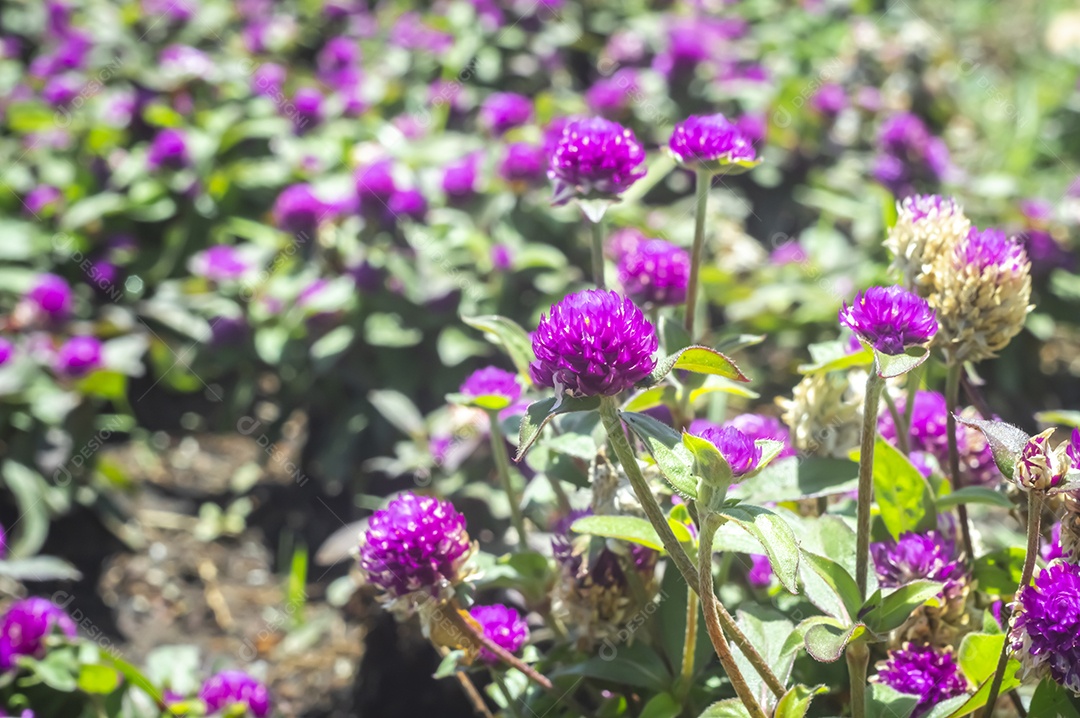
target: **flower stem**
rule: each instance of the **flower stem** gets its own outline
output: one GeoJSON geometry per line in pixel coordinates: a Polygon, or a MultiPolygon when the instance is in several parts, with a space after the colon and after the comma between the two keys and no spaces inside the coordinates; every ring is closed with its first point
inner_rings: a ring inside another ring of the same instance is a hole
{"type": "Polygon", "coordinates": [[[737,695],[752,718],[767,718],[765,714],[738,667],[720,624],[716,607],[717,602],[714,590],[712,567],[712,553],[713,537],[721,522],[718,516],[703,511],[703,522],[700,530],[699,567],[699,594],[708,634],[723,667],[737,695]]]}
{"type": "Polygon", "coordinates": [[[455,674],[474,710],[477,715],[483,718],[494,718],[486,705],[482,696],[465,672],[459,671],[455,674]]]}
{"type": "Polygon", "coordinates": [[[865,691],[867,683],[867,675],[869,660],[869,648],[863,640],[858,640],[848,646],[845,653],[851,688],[850,693],[852,714],[853,718],[864,718],[866,714],[866,702],[865,691]]]}
{"type": "Polygon", "coordinates": [[[481,646],[497,656],[501,661],[525,674],[528,678],[548,691],[553,691],[554,687],[549,679],[487,637],[482,630],[478,630],[463,616],[463,612],[455,601],[451,600],[450,604],[442,614],[457,630],[462,641],[474,646],[481,646]]]}
{"type": "Polygon", "coordinates": [[[691,256],[691,266],[687,289],[685,311],[685,327],[692,341],[694,338],[694,329],[700,269],[702,261],[705,235],[705,221],[709,191],[711,187],[712,175],[708,170],[697,170],[696,178],[695,230],[691,256]]]}
{"type": "Polygon", "coordinates": [[[686,606],[686,622],[682,660],[681,666],[679,696],[680,702],[684,702],[690,690],[695,667],[695,660],[697,633],[698,597],[696,592],[688,587],[686,606]]]}
{"type": "Polygon", "coordinates": [[[606,289],[604,259],[604,231],[602,220],[594,221],[588,220],[591,232],[592,260],[593,279],[598,289],[606,289]]]}
{"type": "MultiPolygon", "coordinates": [[[[1043,499],[1042,494],[1031,489],[1028,494],[1027,543],[1025,560],[1021,578],[1014,598],[1018,600],[1022,590],[1030,584],[1039,548],[1041,518],[1043,499]]],[[[1009,643],[1006,637],[994,676],[992,681],[984,714],[984,718],[990,718],[993,713],[994,705],[999,694],[1009,656],[1009,643]]]]}
{"type": "Polygon", "coordinates": [[[863,601],[867,598],[871,507],[873,495],[873,472],[874,452],[876,440],[879,400],[885,381],[878,376],[878,367],[876,359],[866,382],[859,466],[857,517],[856,581],[863,601]]]}
{"type": "Polygon", "coordinates": [[[497,472],[510,505],[511,521],[518,535],[518,542],[524,544],[526,540],[526,532],[524,519],[519,499],[513,487],[510,472],[510,462],[507,450],[505,437],[499,424],[498,412],[492,411],[488,413],[490,418],[490,439],[497,472]]]}
{"type": "MultiPolygon", "coordinates": [[[[948,445],[949,467],[949,472],[954,491],[963,487],[963,480],[960,472],[955,413],[957,409],[960,383],[963,366],[961,362],[950,360],[948,364],[946,383],[947,422],[946,427],[948,445]]],[[[965,556],[968,563],[974,561],[974,553],[966,504],[958,503],[957,508],[965,556]]]]}
{"type": "Polygon", "coordinates": [[[896,434],[898,447],[901,452],[906,455],[910,454],[909,439],[909,434],[903,419],[897,408],[896,403],[891,394],[887,391],[883,391],[882,395],[885,401],[896,428],[896,434]]]}

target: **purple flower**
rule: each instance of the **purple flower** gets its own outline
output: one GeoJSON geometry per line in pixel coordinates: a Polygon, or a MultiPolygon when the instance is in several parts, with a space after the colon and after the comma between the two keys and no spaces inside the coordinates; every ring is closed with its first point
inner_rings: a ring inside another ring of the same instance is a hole
{"type": "Polygon", "coordinates": [[[766,555],[762,554],[750,554],[752,564],[747,574],[747,579],[751,586],[758,588],[767,588],[771,583],[773,574],[770,561],[766,555]]]}
{"type": "Polygon", "coordinates": [[[215,245],[193,256],[190,262],[190,269],[194,274],[216,282],[238,279],[249,267],[241,258],[236,248],[229,245],[215,245]]]}
{"type": "Polygon", "coordinates": [[[8,671],[14,668],[18,656],[30,656],[40,659],[45,655],[45,638],[55,632],[59,632],[70,638],[74,638],[77,632],[75,624],[63,608],[44,598],[38,597],[31,597],[13,603],[0,620],[0,671],[8,671]]]}
{"type": "Polygon", "coordinates": [[[149,167],[154,170],[164,168],[177,170],[182,168],[189,163],[186,138],[182,131],[172,128],[165,128],[158,133],[151,142],[147,155],[147,162],[149,167]]]}
{"type": "Polygon", "coordinates": [[[721,165],[751,163],[757,159],[752,143],[737,127],[721,114],[705,116],[691,116],[676,126],[669,142],[669,150],[677,161],[688,166],[707,165],[711,167],[713,162],[721,165]]]}
{"type": "Polygon", "coordinates": [[[296,114],[293,120],[296,133],[301,134],[321,123],[323,119],[323,97],[317,88],[309,87],[301,87],[296,90],[293,99],[296,114]]]}
{"type": "Polygon", "coordinates": [[[1013,480],[1024,490],[1046,491],[1060,485],[1073,464],[1067,452],[1073,446],[1067,442],[1055,447],[1050,447],[1049,438],[1054,432],[1052,428],[1030,438],[1025,444],[1015,465],[1013,480]]]}
{"type": "MultiPolygon", "coordinates": [[[[516,609],[500,604],[476,606],[470,610],[470,616],[481,625],[484,635],[509,653],[515,653],[525,644],[529,636],[528,625],[516,609]]],[[[481,648],[479,656],[480,660],[490,665],[499,664],[499,658],[487,649],[481,648]]]]}
{"type": "Polygon", "coordinates": [[[199,692],[199,697],[206,705],[208,713],[214,714],[238,705],[246,705],[248,712],[258,718],[264,718],[269,715],[271,706],[269,691],[265,685],[245,672],[237,670],[226,670],[216,674],[204,682],[199,692]]]}
{"type": "Polygon", "coordinates": [[[192,17],[194,11],[193,0],[141,0],[141,11],[144,17],[149,17],[155,20],[166,18],[171,21],[186,22],[192,17]]]}
{"type": "Polygon", "coordinates": [[[73,294],[70,286],[65,279],[54,274],[43,274],[38,277],[26,296],[29,301],[33,303],[37,310],[52,320],[64,320],[71,314],[73,299],[73,294]]]}
{"type": "Polygon", "coordinates": [[[923,716],[935,705],[954,697],[962,695],[968,690],[967,682],[951,652],[939,650],[931,646],[919,646],[907,643],[901,649],[889,651],[887,660],[879,664],[875,680],[902,693],[919,697],[918,701],[911,718],[923,716]]]}
{"type": "Polygon", "coordinates": [[[312,237],[316,234],[319,222],[330,208],[315,195],[310,185],[304,184],[296,184],[285,188],[274,203],[273,214],[274,220],[278,227],[291,234],[312,237]]]}
{"type": "Polygon", "coordinates": [[[554,204],[563,204],[573,197],[590,198],[598,196],[608,198],[616,197],[645,175],[644,161],[645,153],[632,131],[614,122],[601,118],[573,120],[565,128],[550,157],[548,176],[554,183],[554,204]]]}
{"type": "Polygon", "coordinates": [[[639,243],[634,250],[624,255],[618,265],[618,279],[626,294],[636,303],[664,306],[677,305],[685,302],[690,270],[690,256],[686,250],[663,240],[653,239],[639,243]]]}
{"type": "Polygon", "coordinates": [[[423,222],[427,209],[427,201],[419,189],[412,188],[395,191],[387,203],[387,220],[393,222],[403,218],[407,218],[417,222],[423,222]]]}
{"type": "Polygon", "coordinates": [[[762,451],[753,439],[734,427],[728,426],[719,428],[708,426],[703,429],[697,435],[713,444],[728,463],[735,478],[740,478],[756,468],[762,457],[762,451]]]}
{"type": "Polygon", "coordinates": [[[847,97],[843,86],[835,83],[824,83],[810,99],[810,106],[819,113],[828,117],[834,117],[847,107],[847,97]]]}
{"type": "Polygon", "coordinates": [[[936,315],[925,300],[899,286],[873,287],[857,294],[850,308],[846,303],[839,315],[840,322],[849,328],[865,342],[884,354],[897,355],[912,347],[927,344],[938,330],[936,315]]]}
{"type": "Polygon", "coordinates": [[[423,592],[436,598],[462,580],[461,569],[474,550],[467,533],[465,518],[449,503],[432,497],[406,492],[391,501],[386,508],[375,512],[370,519],[360,547],[360,567],[370,582],[384,591],[388,600],[405,597],[415,592],[423,592]]]}
{"type": "Polygon", "coordinates": [[[528,143],[514,143],[507,146],[502,160],[499,166],[499,173],[506,180],[510,182],[535,183],[545,177],[544,154],[542,148],[528,143]]]}
{"type": "Polygon", "coordinates": [[[599,79],[588,90],[585,95],[586,102],[591,110],[598,114],[606,116],[616,116],[624,113],[628,108],[632,99],[639,91],[638,84],[637,71],[632,68],[622,68],[609,77],[599,79]]]}
{"type": "Polygon", "coordinates": [[[792,457],[796,455],[796,451],[791,441],[789,429],[777,417],[751,413],[745,413],[734,417],[724,423],[723,427],[733,427],[754,440],[765,439],[782,443],[784,447],[776,458],[792,457]]]}
{"type": "Polygon", "coordinates": [[[360,168],[355,175],[355,187],[361,210],[367,212],[384,210],[389,199],[397,190],[393,174],[393,161],[389,159],[382,159],[360,168]]]}
{"type": "Polygon", "coordinates": [[[481,153],[473,153],[461,159],[446,166],[443,173],[442,182],[442,188],[445,194],[452,199],[463,199],[471,196],[475,193],[479,164],[481,157],[481,153]]]}
{"type": "Polygon", "coordinates": [[[872,559],[882,587],[896,588],[921,579],[944,582],[943,594],[950,597],[965,578],[964,565],[954,558],[955,549],[952,544],[934,530],[923,534],[910,532],[901,535],[895,543],[891,542],[872,543],[870,547],[872,559]]]}
{"type": "Polygon", "coordinates": [[[532,116],[532,103],[530,99],[522,95],[513,93],[494,93],[486,98],[480,109],[479,116],[480,124],[496,135],[501,135],[510,129],[528,123],[532,116]]]}
{"type": "Polygon", "coordinates": [[[1023,244],[1010,238],[1001,230],[990,228],[980,231],[973,226],[966,239],[956,248],[956,260],[972,267],[980,272],[995,266],[999,271],[1020,272],[1029,263],[1023,244]]]}
{"type": "Polygon", "coordinates": [[[62,108],[71,104],[83,89],[85,82],[78,74],[67,73],[52,77],[48,80],[42,90],[42,99],[53,107],[62,108]]]}
{"type": "Polygon", "coordinates": [[[76,336],[71,338],[62,345],[56,355],[55,366],[57,373],[70,377],[80,377],[99,367],[102,361],[102,344],[97,338],[90,336],[76,336]]]}
{"type": "Polygon", "coordinates": [[[335,37],[328,41],[319,54],[317,60],[319,78],[323,83],[340,90],[351,88],[358,84],[360,79],[359,60],[359,46],[355,41],[345,37],[335,37]]]}
{"type": "MultiPolygon", "coordinates": [[[[919,390],[915,396],[911,417],[909,439],[910,450],[928,452],[939,458],[947,456],[948,437],[946,429],[946,424],[948,415],[945,397],[938,392],[919,390]]],[[[882,412],[878,421],[878,428],[883,438],[896,446],[897,440],[897,429],[890,412],[882,412]]],[[[897,409],[903,415],[906,402],[904,398],[898,398],[897,409]]]]}
{"type": "Polygon", "coordinates": [[[510,404],[516,401],[521,394],[522,390],[516,374],[493,366],[489,366],[475,371],[468,377],[458,390],[469,397],[498,396],[507,399],[510,404]]]}
{"type": "Polygon", "coordinates": [[[532,346],[537,359],[530,366],[530,374],[537,385],[551,388],[576,396],[615,395],[647,377],[657,364],[652,355],[659,348],[655,329],[634,302],[612,291],[586,290],[568,296],[553,306],[548,314],[542,315],[538,326],[532,337],[532,346]]]}
{"type": "Polygon", "coordinates": [[[1051,531],[1050,541],[1041,547],[1040,553],[1044,561],[1049,562],[1063,557],[1063,551],[1061,543],[1061,522],[1057,521],[1054,525],[1051,531]]]}
{"type": "Polygon", "coordinates": [[[1018,593],[1008,636],[1011,646],[1021,663],[1024,677],[1034,675],[1041,678],[1048,675],[1074,693],[1080,693],[1080,566],[1059,560],[1053,562],[1036,577],[1033,585],[1022,588],[1018,593]]]}
{"type": "Polygon", "coordinates": [[[9,340],[3,337],[0,337],[0,367],[6,365],[11,359],[14,356],[15,350],[14,344],[9,340]]]}
{"type": "Polygon", "coordinates": [[[635,251],[640,244],[646,241],[646,237],[638,230],[634,228],[626,227],[613,230],[606,241],[605,254],[617,263],[621,262],[627,255],[635,251]]]}
{"type": "Polygon", "coordinates": [[[874,173],[876,179],[884,184],[895,194],[902,196],[914,193],[913,183],[918,180],[935,182],[940,180],[949,168],[949,157],[947,148],[939,138],[933,137],[921,119],[911,113],[898,113],[888,118],[882,125],[878,138],[878,144],[881,152],[876,162],[874,173]]]}
{"type": "Polygon", "coordinates": [[[492,266],[495,271],[504,272],[510,270],[513,265],[513,254],[511,250],[508,246],[501,244],[496,244],[491,247],[490,255],[492,266]]]}
{"type": "Polygon", "coordinates": [[[256,95],[276,99],[282,95],[282,88],[287,76],[286,68],[278,64],[269,62],[260,65],[253,73],[250,85],[252,92],[256,95]]]}

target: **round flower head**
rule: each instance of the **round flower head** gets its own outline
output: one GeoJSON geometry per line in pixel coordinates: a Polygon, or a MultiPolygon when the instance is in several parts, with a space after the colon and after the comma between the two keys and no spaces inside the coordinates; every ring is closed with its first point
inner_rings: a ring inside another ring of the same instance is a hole
{"type": "Polygon", "coordinates": [[[554,204],[564,204],[572,198],[616,198],[647,172],[642,165],[645,157],[644,149],[630,130],[614,122],[601,118],[572,120],[565,128],[550,156],[548,176],[554,183],[554,204]]]}
{"type": "Polygon", "coordinates": [[[753,439],[732,426],[718,428],[710,426],[703,429],[697,435],[713,444],[728,463],[736,480],[754,470],[761,460],[762,452],[753,439]]]}
{"type": "Polygon", "coordinates": [[[442,179],[442,189],[447,196],[452,199],[462,199],[473,195],[476,190],[477,176],[481,157],[479,153],[473,153],[445,167],[442,179]]]}
{"type": "Polygon", "coordinates": [[[463,579],[462,568],[475,549],[467,534],[465,518],[449,503],[432,497],[405,492],[391,501],[386,508],[375,512],[370,519],[360,547],[360,567],[369,581],[384,591],[386,600],[392,604],[405,597],[407,608],[409,594],[422,593],[434,598],[442,598],[463,579]]]}
{"type": "Polygon", "coordinates": [[[505,180],[515,183],[533,183],[543,179],[545,171],[543,151],[541,147],[527,143],[514,143],[507,146],[504,156],[499,167],[499,173],[505,180]]]}
{"type": "MultiPolygon", "coordinates": [[[[529,633],[527,623],[515,608],[499,604],[473,607],[470,612],[471,617],[479,623],[485,636],[509,653],[516,653],[528,641],[529,633]]],[[[490,665],[498,664],[500,658],[485,648],[481,648],[479,656],[482,661],[490,665]]]]}
{"type": "Polygon", "coordinates": [[[182,131],[172,128],[166,128],[159,132],[152,141],[147,154],[147,162],[151,169],[165,168],[172,169],[181,169],[189,163],[187,148],[186,137],[182,131]]]}
{"type": "Polygon", "coordinates": [[[862,341],[870,344],[882,354],[897,355],[912,347],[927,344],[938,330],[935,314],[926,301],[898,286],[885,287],[873,287],[857,294],[850,308],[845,302],[839,316],[841,323],[854,331],[862,341]]]}
{"type": "Polygon", "coordinates": [[[391,197],[397,190],[393,174],[393,161],[389,159],[382,159],[358,169],[355,175],[355,185],[361,211],[370,212],[374,210],[382,211],[391,197]]]}
{"type": "Polygon", "coordinates": [[[946,596],[954,592],[955,585],[964,578],[963,565],[954,558],[954,547],[936,531],[924,533],[905,533],[895,542],[871,543],[871,553],[881,586],[888,588],[896,588],[920,579],[944,582],[946,596]]]}
{"type": "Polygon", "coordinates": [[[48,185],[39,185],[27,193],[22,203],[28,212],[36,217],[43,215],[50,216],[64,197],[58,188],[48,185]]]}
{"type": "Polygon", "coordinates": [[[241,276],[248,268],[247,264],[242,260],[236,248],[229,245],[215,245],[193,256],[189,265],[192,273],[212,281],[220,282],[235,279],[241,276]]]}
{"type": "Polygon", "coordinates": [[[548,314],[542,315],[538,326],[532,337],[532,346],[537,359],[530,366],[531,377],[538,386],[548,387],[577,396],[614,396],[647,377],[657,364],[653,356],[658,347],[658,339],[654,328],[641,311],[631,300],[612,291],[586,290],[568,296],[553,306],[548,314]]]}
{"type": "Polygon", "coordinates": [[[691,166],[701,166],[717,171],[728,165],[748,167],[756,163],[756,155],[751,141],[740,131],[738,127],[721,114],[704,116],[691,116],[676,126],[669,142],[669,151],[680,164],[691,166]]]}
{"type": "Polygon", "coordinates": [[[72,290],[66,280],[54,274],[43,274],[38,277],[26,296],[30,300],[40,313],[53,320],[62,320],[67,318],[71,313],[73,298],[72,290]]]}
{"type": "Polygon", "coordinates": [[[514,93],[494,93],[485,100],[481,108],[479,117],[481,125],[496,135],[500,135],[513,128],[528,123],[532,116],[532,101],[527,97],[514,93]]]}
{"type": "Polygon", "coordinates": [[[0,671],[7,671],[14,668],[18,656],[30,656],[40,659],[45,655],[45,638],[56,631],[70,638],[74,638],[77,632],[75,624],[63,609],[47,599],[38,597],[31,597],[13,603],[0,620],[0,671]]]}
{"type": "Polygon", "coordinates": [[[1019,590],[1010,623],[1009,638],[1012,649],[1020,661],[1024,678],[1049,676],[1073,692],[1080,694],[1080,565],[1072,564],[1059,559],[1053,562],[1036,577],[1034,584],[1019,590]]]}
{"type": "Polygon", "coordinates": [[[400,219],[408,219],[419,222],[423,220],[427,210],[427,202],[421,191],[415,188],[411,188],[396,191],[389,199],[386,206],[386,218],[388,222],[394,222],[400,219]]]}
{"type": "Polygon", "coordinates": [[[199,697],[206,705],[208,714],[214,714],[241,705],[245,705],[248,711],[242,715],[251,715],[257,718],[265,718],[270,712],[270,699],[269,692],[265,685],[245,672],[237,670],[226,670],[218,673],[205,681],[199,692],[199,697]]]}
{"type": "Polygon", "coordinates": [[[317,230],[319,221],[326,213],[328,208],[314,193],[310,185],[304,184],[296,184],[285,188],[278,197],[273,208],[273,214],[274,220],[278,227],[285,231],[295,235],[313,236],[317,230]]]}
{"type": "Polygon", "coordinates": [[[754,440],[765,439],[781,442],[784,446],[783,450],[778,454],[777,458],[792,457],[797,453],[791,442],[791,437],[788,429],[778,418],[761,414],[746,413],[734,417],[724,423],[723,427],[733,427],[754,440]]]}
{"type": "Polygon", "coordinates": [[[320,91],[313,87],[302,87],[296,90],[292,103],[295,109],[295,114],[293,118],[294,129],[297,134],[301,134],[321,123],[324,115],[322,104],[324,99],[320,91]]]}
{"type": "MultiPolygon", "coordinates": [[[[945,396],[937,392],[920,390],[916,392],[910,420],[909,446],[912,451],[928,452],[939,458],[947,455],[948,439],[946,425],[948,414],[945,396]]],[[[883,438],[895,445],[899,436],[891,412],[882,412],[878,421],[879,432],[883,438]]],[[[902,396],[896,402],[898,412],[902,415],[905,411],[906,401],[902,396]]]]}
{"type": "Polygon", "coordinates": [[[1040,550],[1040,555],[1044,561],[1049,562],[1063,557],[1063,552],[1061,542],[1061,535],[1062,523],[1057,521],[1052,528],[1049,542],[1044,543],[1040,550]]]}
{"type": "Polygon", "coordinates": [[[993,357],[1022,329],[1026,317],[1031,308],[1029,304],[1031,289],[1030,264],[1022,244],[1009,238],[1001,231],[990,229],[981,232],[972,227],[967,236],[952,248],[939,256],[934,268],[934,287],[928,298],[937,312],[941,327],[940,340],[945,351],[953,361],[978,361],[993,357]]]}
{"type": "Polygon", "coordinates": [[[810,99],[810,106],[820,114],[830,117],[836,116],[847,107],[848,100],[843,86],[835,83],[827,83],[822,85],[810,99]]]}
{"type": "Polygon", "coordinates": [[[57,353],[55,361],[55,370],[62,375],[72,377],[80,377],[99,367],[102,361],[102,344],[97,338],[89,336],[74,336],[63,344],[57,353]]]}
{"type": "Polygon", "coordinates": [[[747,575],[747,579],[751,586],[758,588],[767,588],[772,582],[773,571],[768,556],[763,554],[751,554],[751,567],[748,571],[747,575]]]}
{"type": "Polygon", "coordinates": [[[798,450],[836,457],[844,457],[853,448],[859,444],[861,413],[863,400],[862,389],[854,378],[860,373],[852,372],[846,377],[837,371],[808,374],[794,387],[792,398],[778,401],[783,410],[782,420],[790,428],[794,445],[798,450]]]}
{"type": "Polygon", "coordinates": [[[654,239],[637,244],[635,250],[624,255],[618,266],[618,279],[626,294],[636,303],[663,306],[682,304],[685,300],[690,270],[690,257],[687,251],[664,240],[654,239]]]}
{"type": "Polygon", "coordinates": [[[1051,428],[1029,439],[1022,450],[1019,458],[1015,463],[1013,480],[1024,490],[1046,491],[1055,487],[1063,482],[1066,474],[1072,465],[1067,453],[1069,446],[1068,441],[1056,447],[1050,447],[1049,438],[1055,431],[1051,428]]]}
{"type": "Polygon", "coordinates": [[[874,680],[905,694],[916,696],[920,699],[912,714],[912,718],[918,718],[926,714],[937,704],[965,693],[968,688],[967,682],[951,652],[936,649],[930,646],[919,646],[908,643],[898,650],[890,650],[886,660],[878,664],[874,680]]]}
{"type": "Polygon", "coordinates": [[[902,284],[924,297],[929,294],[933,283],[933,269],[941,254],[950,251],[968,235],[971,226],[961,207],[954,199],[933,195],[912,195],[897,203],[897,222],[888,231],[885,245],[893,257],[892,265],[900,274],[902,284]]]}
{"type": "Polygon", "coordinates": [[[470,375],[460,387],[460,393],[473,397],[490,396],[500,396],[512,403],[521,395],[521,387],[518,381],[517,374],[492,366],[477,370],[470,375]]]}

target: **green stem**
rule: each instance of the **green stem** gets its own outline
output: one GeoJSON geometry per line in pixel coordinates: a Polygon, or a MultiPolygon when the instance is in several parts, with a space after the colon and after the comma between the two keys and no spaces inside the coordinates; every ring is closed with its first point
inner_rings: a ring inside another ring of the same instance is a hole
{"type": "Polygon", "coordinates": [[[867,673],[869,661],[869,650],[867,644],[860,639],[848,646],[845,653],[851,687],[850,693],[852,714],[853,718],[865,718],[866,712],[866,702],[865,691],[867,683],[867,673]]]}
{"type": "Polygon", "coordinates": [[[679,696],[680,703],[685,703],[691,687],[694,674],[697,632],[698,598],[696,592],[688,588],[686,606],[686,622],[682,660],[681,664],[679,696]]]}
{"type": "MultiPolygon", "coordinates": [[[[1023,567],[1022,576],[1015,595],[1018,600],[1021,591],[1029,585],[1033,575],[1036,558],[1038,554],[1040,537],[1040,528],[1043,498],[1041,493],[1033,490],[1028,490],[1027,544],[1025,562],[1023,567]]],[[[992,681],[984,714],[984,718],[991,718],[1002,684],[1009,657],[1009,641],[1006,640],[1003,645],[996,670],[992,681]]]]}
{"type": "Polygon", "coordinates": [[[906,380],[906,400],[903,417],[903,435],[910,440],[910,432],[914,408],[915,400],[920,384],[921,380],[922,367],[917,367],[908,373],[906,380]]]}
{"type": "Polygon", "coordinates": [[[606,289],[605,277],[604,254],[604,232],[602,220],[596,221],[586,220],[589,222],[591,233],[593,279],[598,289],[606,289]]]}
{"type": "Polygon", "coordinates": [[[876,440],[879,400],[885,381],[879,377],[876,359],[866,382],[860,454],[857,513],[857,535],[856,580],[863,602],[867,597],[871,508],[873,494],[873,470],[874,452],[876,440]]]}
{"type": "Polygon", "coordinates": [[[498,412],[492,411],[488,413],[490,418],[490,439],[497,472],[510,505],[511,521],[517,532],[519,543],[524,544],[526,540],[526,532],[524,518],[521,508],[521,502],[512,485],[509,456],[506,447],[506,441],[499,423],[498,412]]]}
{"type": "MultiPolygon", "coordinates": [[[[905,428],[905,424],[902,417],[897,408],[895,401],[889,391],[883,391],[882,395],[885,401],[896,428],[897,441],[899,450],[906,455],[910,454],[908,432],[905,428]]],[[[909,403],[914,403],[909,400],[909,403]]]]}
{"type": "Polygon", "coordinates": [[[691,258],[691,266],[687,289],[685,316],[685,327],[692,341],[694,338],[694,329],[700,269],[702,261],[705,235],[705,223],[708,197],[712,179],[711,171],[701,169],[696,172],[696,182],[695,229],[691,258]]]}
{"type": "Polygon", "coordinates": [[[699,543],[699,594],[708,634],[723,667],[737,695],[752,718],[766,718],[766,714],[761,707],[738,667],[718,619],[717,602],[714,590],[712,570],[712,553],[713,537],[721,522],[718,516],[707,513],[708,509],[702,509],[704,519],[700,530],[699,543]]]}
{"type": "MultiPolygon", "coordinates": [[[[946,429],[948,445],[949,465],[949,474],[952,481],[954,491],[962,488],[963,482],[960,470],[955,414],[958,407],[959,388],[963,366],[961,362],[950,360],[947,371],[946,386],[947,421],[946,429]]],[[[970,563],[974,560],[974,553],[967,510],[965,503],[959,503],[957,509],[965,556],[965,560],[970,563]]]]}
{"type": "Polygon", "coordinates": [[[501,672],[492,669],[491,674],[493,679],[506,701],[507,711],[513,718],[522,718],[515,705],[514,699],[509,689],[501,672]]]}

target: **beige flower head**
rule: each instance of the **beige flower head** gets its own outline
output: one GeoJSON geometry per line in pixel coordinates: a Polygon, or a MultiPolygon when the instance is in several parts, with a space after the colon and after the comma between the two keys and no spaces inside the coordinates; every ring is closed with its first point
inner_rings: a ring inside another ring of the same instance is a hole
{"type": "Polygon", "coordinates": [[[959,204],[953,198],[944,198],[938,195],[913,195],[897,203],[898,217],[896,223],[888,232],[885,245],[893,256],[892,266],[899,271],[901,284],[924,297],[932,290],[932,275],[938,257],[952,249],[968,234],[971,225],[959,204]]]}
{"type": "Polygon", "coordinates": [[[857,377],[865,381],[865,372],[853,371],[846,375],[841,372],[809,374],[794,387],[792,399],[778,399],[777,403],[783,408],[783,421],[790,427],[793,443],[798,450],[826,456],[845,457],[849,451],[857,446],[859,441],[863,390],[857,377]]]}

